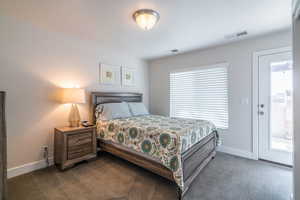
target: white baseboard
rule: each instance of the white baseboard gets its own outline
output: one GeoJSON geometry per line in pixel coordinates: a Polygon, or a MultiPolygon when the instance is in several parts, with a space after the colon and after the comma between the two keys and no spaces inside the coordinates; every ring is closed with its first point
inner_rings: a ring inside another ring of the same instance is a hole
{"type": "MultiPolygon", "coordinates": [[[[34,162],[25,164],[17,167],[11,168],[7,170],[7,177],[8,179],[11,178],[24,174],[40,169],[48,167],[47,166],[46,160],[41,160],[34,162]]],[[[53,158],[49,158],[49,164],[50,166],[53,165],[53,158]]]]}
{"type": "MultiPolygon", "coordinates": [[[[7,177],[10,178],[11,178],[24,174],[40,169],[48,167],[47,166],[47,164],[45,160],[39,160],[41,161],[31,162],[33,163],[24,164],[24,165],[8,169],[7,172],[7,177]]],[[[250,159],[256,159],[253,152],[249,152],[233,148],[224,146],[219,146],[217,149],[217,151],[230,154],[233,155],[250,159]]],[[[49,158],[49,162],[50,166],[53,165],[53,158],[49,158]]]]}
{"type": "Polygon", "coordinates": [[[245,151],[230,147],[224,146],[223,147],[222,145],[217,148],[217,151],[233,155],[245,158],[257,160],[255,154],[252,152],[245,151]]]}

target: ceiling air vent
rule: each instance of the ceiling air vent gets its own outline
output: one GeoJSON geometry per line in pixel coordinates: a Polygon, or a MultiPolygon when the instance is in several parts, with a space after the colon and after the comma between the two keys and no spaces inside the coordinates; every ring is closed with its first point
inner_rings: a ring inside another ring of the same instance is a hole
{"type": "Polygon", "coordinates": [[[170,52],[175,54],[179,52],[179,50],[177,49],[173,49],[169,51],[172,51],[170,52]]]}
{"type": "Polygon", "coordinates": [[[243,31],[241,32],[235,33],[233,34],[225,35],[225,39],[235,39],[248,35],[248,32],[247,31],[243,31]]]}

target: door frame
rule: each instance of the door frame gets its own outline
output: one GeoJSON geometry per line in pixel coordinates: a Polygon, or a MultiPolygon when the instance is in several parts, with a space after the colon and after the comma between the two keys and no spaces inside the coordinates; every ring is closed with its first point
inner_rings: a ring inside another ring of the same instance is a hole
{"type": "Polygon", "coordinates": [[[252,74],[252,126],[252,144],[253,158],[256,160],[260,159],[259,158],[259,118],[258,114],[259,108],[259,57],[269,55],[275,54],[279,53],[292,52],[292,47],[290,46],[285,46],[287,47],[282,47],[280,48],[257,51],[253,53],[252,74]]]}

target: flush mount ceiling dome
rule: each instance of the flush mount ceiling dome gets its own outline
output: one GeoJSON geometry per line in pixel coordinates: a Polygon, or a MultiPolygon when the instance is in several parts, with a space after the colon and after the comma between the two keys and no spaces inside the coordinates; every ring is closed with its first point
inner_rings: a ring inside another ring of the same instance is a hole
{"type": "Polygon", "coordinates": [[[149,30],[153,28],[158,21],[160,17],[159,13],[151,9],[139,9],[141,10],[137,10],[133,15],[133,18],[140,27],[144,30],[149,30]]]}

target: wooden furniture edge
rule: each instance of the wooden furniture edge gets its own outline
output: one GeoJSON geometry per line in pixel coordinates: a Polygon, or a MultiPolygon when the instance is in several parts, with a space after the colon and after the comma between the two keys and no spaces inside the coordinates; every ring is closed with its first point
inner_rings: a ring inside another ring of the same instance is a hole
{"type": "Polygon", "coordinates": [[[192,183],[196,178],[202,171],[207,165],[216,155],[216,150],[213,150],[202,162],[198,167],[199,168],[195,169],[194,173],[190,178],[186,180],[185,184],[185,188],[183,192],[182,190],[182,196],[184,196],[189,189],[189,188],[192,183]]]}
{"type": "Polygon", "coordinates": [[[112,101],[107,103],[113,103],[125,101],[123,102],[142,102],[143,100],[143,95],[142,93],[132,92],[91,92],[91,103],[92,121],[95,125],[96,121],[95,116],[95,110],[97,105],[101,103],[105,103],[106,102],[105,99],[112,101]],[[97,102],[97,98],[103,98],[103,102],[97,102]]]}
{"type": "Polygon", "coordinates": [[[1,164],[0,170],[1,175],[0,193],[0,199],[2,200],[6,200],[7,198],[7,156],[6,152],[7,148],[7,144],[6,125],[6,121],[5,114],[6,110],[5,109],[6,97],[6,93],[1,91],[0,92],[0,106],[1,106],[0,110],[2,111],[0,118],[0,154],[1,152],[0,159],[0,166],[1,164]]]}

